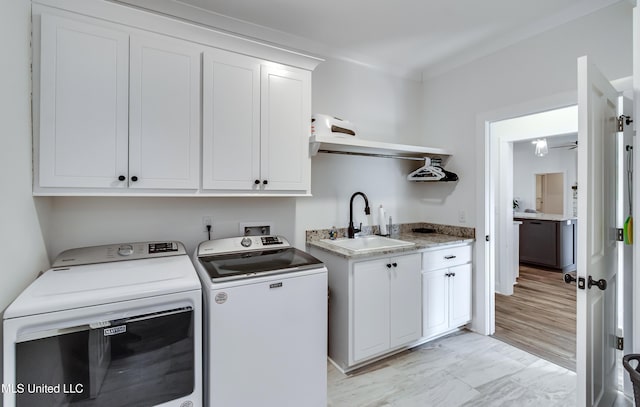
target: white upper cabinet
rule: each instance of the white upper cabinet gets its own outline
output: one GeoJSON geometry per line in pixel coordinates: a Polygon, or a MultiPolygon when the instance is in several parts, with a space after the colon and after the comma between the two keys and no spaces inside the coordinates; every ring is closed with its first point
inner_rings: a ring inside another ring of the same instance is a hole
{"type": "Polygon", "coordinates": [[[311,96],[311,72],[292,68],[283,69],[279,67],[270,65],[263,65],[261,71],[262,102],[261,111],[261,126],[263,146],[261,152],[261,182],[264,189],[273,190],[295,190],[306,191],[310,189],[310,168],[309,143],[311,110],[310,106],[311,96]]]}
{"type": "Polygon", "coordinates": [[[188,43],[167,37],[130,35],[123,31],[99,26],[89,19],[78,21],[43,14],[41,21],[40,71],[39,187],[130,189],[198,189],[200,166],[200,89],[201,49],[188,43]]]}
{"type": "Polygon", "coordinates": [[[191,189],[195,190],[199,187],[200,117],[200,82],[201,48],[192,46],[190,43],[157,36],[149,37],[131,36],[130,48],[129,186],[133,188],[170,189],[191,189]]]}
{"type": "Polygon", "coordinates": [[[203,108],[203,189],[208,190],[225,190],[254,193],[307,193],[310,188],[310,159],[308,149],[308,139],[310,131],[310,102],[311,72],[275,64],[238,54],[213,49],[205,52],[204,60],[203,108]]]}
{"type": "Polygon", "coordinates": [[[306,195],[310,193],[310,159],[308,144],[310,134],[311,72],[320,60],[206,28],[154,15],[113,3],[93,0],[75,3],[44,0],[33,5],[34,32],[34,195],[206,195],[211,196],[306,195]]]}
{"type": "Polygon", "coordinates": [[[258,187],[253,182],[260,179],[260,60],[226,51],[211,49],[204,52],[203,75],[203,188],[211,190],[231,190],[235,191],[250,190],[258,187]]]}
{"type": "Polygon", "coordinates": [[[109,188],[127,186],[117,178],[127,174],[128,160],[128,80],[129,38],[125,32],[85,23],[56,17],[43,15],[41,21],[40,86],[39,123],[35,123],[34,130],[39,128],[39,157],[35,160],[39,165],[39,184],[44,187],[80,187],[109,188]]]}

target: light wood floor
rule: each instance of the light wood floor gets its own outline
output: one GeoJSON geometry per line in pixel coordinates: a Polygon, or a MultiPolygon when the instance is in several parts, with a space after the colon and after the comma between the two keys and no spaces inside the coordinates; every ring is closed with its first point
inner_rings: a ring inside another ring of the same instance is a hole
{"type": "Polygon", "coordinates": [[[514,287],[514,294],[510,296],[496,294],[495,302],[496,314],[496,331],[493,337],[575,372],[576,347],[576,285],[564,283],[562,273],[521,265],[518,283],[514,287]]]}

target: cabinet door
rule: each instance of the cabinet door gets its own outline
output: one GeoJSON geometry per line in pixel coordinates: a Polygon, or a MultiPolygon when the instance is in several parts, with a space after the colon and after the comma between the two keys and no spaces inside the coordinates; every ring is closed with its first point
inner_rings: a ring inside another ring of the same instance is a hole
{"type": "Polygon", "coordinates": [[[89,22],[85,23],[46,15],[41,18],[39,110],[39,131],[35,129],[38,135],[39,160],[39,185],[43,187],[85,187],[92,188],[125,187],[127,182],[118,181],[118,176],[127,174],[128,105],[128,81],[129,39],[126,33],[89,22]]]}
{"type": "Polygon", "coordinates": [[[422,277],[423,323],[422,327],[423,331],[422,333],[423,337],[430,337],[439,333],[444,332],[448,329],[449,320],[448,311],[449,306],[448,273],[448,269],[434,270],[436,271],[423,272],[422,277]]]}
{"type": "Polygon", "coordinates": [[[553,221],[529,220],[523,220],[523,224],[520,227],[520,237],[519,248],[521,261],[556,267],[558,254],[557,251],[557,222],[553,221]]]}
{"type": "Polygon", "coordinates": [[[390,259],[390,263],[398,265],[389,269],[390,277],[390,347],[394,347],[412,342],[418,339],[421,335],[421,254],[413,254],[411,255],[399,256],[390,259]]]}
{"type": "Polygon", "coordinates": [[[200,60],[201,50],[190,43],[165,37],[140,37],[136,36],[131,38],[131,48],[130,71],[131,78],[130,97],[130,156],[129,187],[136,188],[198,189],[199,185],[200,117],[200,60]]]}
{"type": "Polygon", "coordinates": [[[261,178],[264,190],[291,190],[304,192],[310,190],[310,166],[309,143],[311,110],[310,112],[311,72],[292,68],[285,69],[268,65],[263,65],[261,71],[261,138],[262,142],[261,157],[261,178]]]}
{"type": "Polygon", "coordinates": [[[389,282],[390,276],[387,266],[387,260],[373,260],[355,263],[353,267],[353,295],[352,299],[353,321],[353,360],[357,361],[379,353],[389,349],[389,282]]]}
{"type": "Polygon", "coordinates": [[[223,190],[259,190],[261,185],[260,174],[260,61],[254,58],[220,50],[210,49],[204,53],[203,76],[203,188],[223,190]]]}
{"type": "Polygon", "coordinates": [[[466,264],[449,268],[450,277],[448,278],[450,299],[449,302],[449,328],[455,328],[463,325],[471,320],[471,280],[472,264],[466,264]]]}

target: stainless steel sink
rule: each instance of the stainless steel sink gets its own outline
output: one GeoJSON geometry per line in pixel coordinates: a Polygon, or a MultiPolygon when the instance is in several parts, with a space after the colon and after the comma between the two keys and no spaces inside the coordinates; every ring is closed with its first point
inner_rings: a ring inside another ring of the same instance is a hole
{"type": "Polygon", "coordinates": [[[355,239],[343,238],[334,240],[326,239],[320,240],[323,242],[356,253],[394,248],[415,246],[415,243],[374,235],[370,236],[366,236],[354,238],[355,239]]]}

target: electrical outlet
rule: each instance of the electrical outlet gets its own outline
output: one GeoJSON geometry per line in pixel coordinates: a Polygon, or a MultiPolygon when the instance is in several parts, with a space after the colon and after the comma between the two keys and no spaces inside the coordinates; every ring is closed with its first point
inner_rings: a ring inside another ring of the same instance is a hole
{"type": "Polygon", "coordinates": [[[206,232],[208,231],[207,226],[211,226],[212,224],[212,217],[210,216],[205,216],[203,217],[202,218],[202,227],[204,232],[206,232]]]}
{"type": "Polygon", "coordinates": [[[464,210],[459,210],[458,217],[459,224],[460,223],[465,223],[466,221],[466,214],[464,210]]]}

